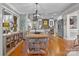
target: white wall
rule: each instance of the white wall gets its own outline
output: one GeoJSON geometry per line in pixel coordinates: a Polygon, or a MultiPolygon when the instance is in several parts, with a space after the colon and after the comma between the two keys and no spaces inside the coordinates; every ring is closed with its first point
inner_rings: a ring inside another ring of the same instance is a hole
{"type": "Polygon", "coordinates": [[[20,15],[20,24],[19,22],[20,27],[20,31],[22,31],[22,33],[25,29],[25,25],[26,15],[20,15]]]}
{"type": "Polygon", "coordinates": [[[67,15],[67,39],[72,40],[76,39],[78,34],[79,26],[79,11],[76,11],[67,15]],[[77,29],[70,29],[70,23],[69,25],[70,21],[70,16],[77,16],[77,29]]]}
{"type": "Polygon", "coordinates": [[[77,34],[78,34],[79,27],[79,10],[78,12],[79,8],[79,4],[76,4],[72,6],[71,7],[66,9],[61,15],[63,16],[64,22],[64,39],[72,40],[75,39],[77,34]],[[74,15],[72,16],[77,15],[78,17],[77,16],[78,22],[77,20],[78,24],[77,25],[77,29],[73,30],[71,29],[70,31],[69,26],[70,28],[69,21],[70,23],[69,18],[71,16],[74,15]],[[75,35],[72,36],[71,34],[70,36],[71,32],[75,35]]]}
{"type": "Polygon", "coordinates": [[[32,28],[32,22],[28,17],[28,15],[24,15],[26,14],[22,15],[24,14],[20,15],[20,24],[19,22],[20,27],[20,31],[24,31],[22,32],[27,31],[28,31],[28,26],[31,26],[32,28]]]}
{"type": "Polygon", "coordinates": [[[79,7],[79,3],[76,4],[74,4],[68,8],[67,8],[59,15],[63,16],[64,22],[64,39],[73,40],[74,38],[72,37],[75,37],[76,39],[76,36],[72,36],[71,34],[72,38],[71,36],[70,38],[70,31],[75,32],[73,34],[75,35],[79,33],[77,32],[79,29],[79,11],[78,13],[79,7]],[[69,16],[72,15],[76,15],[77,13],[78,18],[77,16],[78,21],[76,22],[78,22],[77,26],[78,26],[76,30],[69,30],[69,25],[70,27],[69,22],[69,16]]]}

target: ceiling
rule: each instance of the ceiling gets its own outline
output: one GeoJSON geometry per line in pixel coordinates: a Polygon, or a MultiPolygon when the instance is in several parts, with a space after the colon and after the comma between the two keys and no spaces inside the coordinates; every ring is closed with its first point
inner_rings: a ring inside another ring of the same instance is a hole
{"type": "MultiPolygon", "coordinates": [[[[46,17],[51,17],[55,15],[58,15],[64,11],[65,9],[70,8],[68,7],[72,5],[72,3],[39,3],[37,7],[38,9],[38,13],[43,16],[46,17]]],[[[33,14],[35,11],[35,4],[33,3],[11,3],[8,5],[10,5],[14,8],[20,13],[18,14],[33,14]]]]}

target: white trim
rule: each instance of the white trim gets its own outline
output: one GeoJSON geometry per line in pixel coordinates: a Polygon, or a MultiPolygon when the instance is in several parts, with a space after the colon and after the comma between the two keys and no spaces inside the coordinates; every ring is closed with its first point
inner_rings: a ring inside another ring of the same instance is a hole
{"type": "Polygon", "coordinates": [[[20,13],[14,6],[8,3],[5,3],[17,12],[20,13]]]}
{"type": "MultiPolygon", "coordinates": [[[[6,10],[4,11],[6,11],[12,14],[13,15],[19,16],[17,13],[10,9],[11,8],[9,5],[10,8],[6,7],[8,5],[6,3],[6,6],[3,4],[2,3],[2,8],[6,10]]],[[[16,11],[16,10],[15,9],[15,11],[16,11]]]]}
{"type": "Polygon", "coordinates": [[[0,56],[4,55],[3,54],[3,42],[2,31],[2,6],[1,8],[2,5],[0,3],[0,56]]]}

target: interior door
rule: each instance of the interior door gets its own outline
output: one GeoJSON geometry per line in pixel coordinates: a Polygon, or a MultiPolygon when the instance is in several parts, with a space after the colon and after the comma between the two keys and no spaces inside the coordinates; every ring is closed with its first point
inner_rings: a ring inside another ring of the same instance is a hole
{"type": "Polygon", "coordinates": [[[64,36],[64,25],[63,27],[64,23],[63,25],[63,19],[62,19],[58,21],[58,35],[62,37],[64,36]]]}

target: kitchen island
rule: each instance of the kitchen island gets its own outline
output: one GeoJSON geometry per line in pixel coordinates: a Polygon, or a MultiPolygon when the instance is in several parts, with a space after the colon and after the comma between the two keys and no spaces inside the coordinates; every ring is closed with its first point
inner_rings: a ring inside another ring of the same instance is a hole
{"type": "Polygon", "coordinates": [[[27,47],[26,47],[28,55],[47,55],[48,53],[48,43],[49,39],[48,41],[48,35],[44,34],[29,34],[26,36],[27,40],[26,39],[27,45],[26,43],[27,47]]]}

